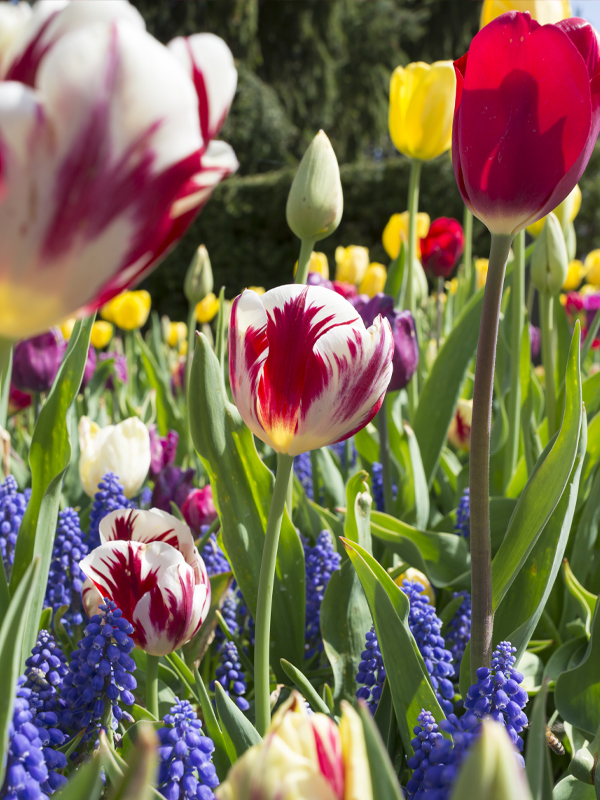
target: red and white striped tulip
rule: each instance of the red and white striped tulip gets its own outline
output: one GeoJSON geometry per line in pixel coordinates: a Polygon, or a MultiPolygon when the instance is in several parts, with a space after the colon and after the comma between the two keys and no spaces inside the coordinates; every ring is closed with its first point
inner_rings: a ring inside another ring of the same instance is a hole
{"type": "Polygon", "coordinates": [[[393,338],[390,323],[379,315],[368,329],[353,306],[339,295],[321,287],[294,285],[280,286],[260,296],[249,289],[236,298],[232,306],[229,333],[229,372],[234,401],[244,421],[255,435],[278,452],[292,456],[344,440],[366,426],[379,410],[392,374],[393,338]]]}
{"type": "Polygon", "coordinates": [[[30,18],[21,25],[0,54],[0,336],[11,339],[30,337],[77,311],[90,312],[141,279],[173,247],[206,202],[217,183],[237,168],[236,156],[226,143],[212,140],[224,120],[235,91],[237,76],[231,52],[222,40],[211,34],[199,34],[163,45],[146,32],[141,14],[125,0],[87,0],[83,2],[37,2],[30,18]]]}
{"type": "Polygon", "coordinates": [[[101,521],[99,528],[101,545],[90,553],[79,563],[86,577],[82,592],[83,605],[89,617],[98,612],[98,607],[104,597],[114,601],[134,627],[133,639],[138,646],[149,654],[158,656],[169,654],[187,642],[197,633],[209,610],[211,595],[210,583],[205,565],[196,548],[189,527],[170,514],[157,509],[145,510],[122,510],[113,511],[101,521]]]}

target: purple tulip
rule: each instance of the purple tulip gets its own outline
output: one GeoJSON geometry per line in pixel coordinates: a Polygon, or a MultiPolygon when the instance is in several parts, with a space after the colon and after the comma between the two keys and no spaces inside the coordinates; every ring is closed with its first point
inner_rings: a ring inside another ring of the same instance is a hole
{"type": "Polygon", "coordinates": [[[32,338],[20,341],[14,347],[12,381],[17,388],[26,392],[45,392],[50,390],[59,369],[65,350],[66,343],[59,329],[52,327],[49,331],[32,338]]]}
{"type": "Polygon", "coordinates": [[[309,272],[307,278],[307,285],[316,286],[329,289],[335,292],[333,284],[330,280],[323,278],[320,273],[314,272],[309,272]]]}
{"type": "Polygon", "coordinates": [[[531,359],[534,360],[538,356],[540,352],[541,338],[541,333],[540,328],[530,324],[529,329],[530,339],[531,355],[531,359]]]}
{"type": "Polygon", "coordinates": [[[600,308],[600,292],[583,296],[583,307],[586,312],[587,322],[587,328],[591,327],[597,312],[600,308]]]}
{"type": "Polygon", "coordinates": [[[192,489],[195,472],[194,468],[190,468],[185,471],[179,467],[173,465],[164,467],[156,477],[155,484],[152,494],[151,507],[156,508],[171,513],[171,502],[175,503],[178,507],[181,507],[192,489]]]}
{"type": "Polygon", "coordinates": [[[127,360],[125,356],[116,352],[103,352],[98,354],[101,362],[110,359],[114,359],[113,371],[109,376],[106,382],[107,389],[114,390],[115,386],[113,378],[113,374],[120,382],[125,383],[128,381],[128,375],[127,360]]]}
{"type": "Polygon", "coordinates": [[[365,302],[363,294],[356,298],[353,304],[368,328],[379,314],[390,322],[394,339],[393,374],[387,391],[395,391],[406,387],[417,369],[419,358],[419,349],[414,320],[411,312],[407,310],[399,312],[394,309],[394,301],[392,297],[379,292],[371,299],[365,302]]]}
{"type": "Polygon", "coordinates": [[[93,376],[97,365],[97,360],[95,348],[91,345],[90,345],[82,379],[81,389],[85,388],[93,376]]]}
{"type": "Polygon", "coordinates": [[[148,426],[150,441],[150,450],[151,454],[150,473],[150,477],[154,480],[164,467],[174,465],[179,437],[177,431],[171,430],[166,437],[161,437],[158,432],[155,424],[148,426]]]}

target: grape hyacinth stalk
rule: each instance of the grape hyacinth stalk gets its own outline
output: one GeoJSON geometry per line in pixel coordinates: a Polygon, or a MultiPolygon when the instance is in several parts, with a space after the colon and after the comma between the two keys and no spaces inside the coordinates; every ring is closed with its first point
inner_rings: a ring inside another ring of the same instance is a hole
{"type": "Polygon", "coordinates": [[[29,488],[23,493],[19,493],[16,479],[9,474],[0,486],[0,553],[4,563],[4,568],[8,579],[9,578],[14,557],[14,550],[20,525],[24,515],[31,492],[29,488]]]}
{"type": "Polygon", "coordinates": [[[453,599],[462,596],[463,599],[453,618],[448,624],[448,631],[446,637],[446,645],[452,656],[456,676],[460,675],[460,668],[463,655],[467,644],[470,638],[471,628],[471,601],[470,594],[466,591],[454,592],[453,599]]]}
{"type": "Polygon", "coordinates": [[[70,636],[72,632],[71,626],[79,626],[83,621],[81,601],[81,593],[85,577],[78,564],[88,554],[88,548],[81,530],[79,516],[73,508],[67,508],[59,513],[58,521],[47,585],[45,604],[53,610],[53,615],[62,606],[66,605],[70,607],[61,620],[70,636]]]}
{"type": "Polygon", "coordinates": [[[382,657],[374,627],[366,633],[366,642],[365,649],[361,654],[361,660],[356,678],[357,684],[362,684],[356,692],[357,699],[363,700],[368,704],[370,711],[374,715],[381,697],[386,675],[382,657]]]}
{"type": "Polygon", "coordinates": [[[470,499],[469,488],[467,487],[464,491],[457,508],[456,517],[456,522],[454,528],[456,532],[466,539],[470,538],[470,499]]]}
{"type": "Polygon", "coordinates": [[[40,730],[40,736],[44,744],[52,747],[61,746],[68,738],[60,726],[60,716],[62,709],[59,698],[63,680],[68,673],[68,668],[65,656],[49,631],[41,630],[31,654],[26,661],[24,688],[31,691],[29,702],[30,707],[35,714],[33,722],[40,730]]]}

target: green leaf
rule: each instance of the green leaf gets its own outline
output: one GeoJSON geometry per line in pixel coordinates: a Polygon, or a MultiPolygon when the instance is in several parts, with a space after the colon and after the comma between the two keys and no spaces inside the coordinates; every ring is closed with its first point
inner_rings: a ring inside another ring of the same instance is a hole
{"type": "Polygon", "coordinates": [[[384,293],[394,298],[398,297],[402,284],[405,259],[405,249],[404,244],[401,240],[399,255],[388,266],[386,282],[384,288],[384,293]]]}
{"type": "MultiPolygon", "coordinates": [[[[258,456],[252,435],[243,422],[235,406],[228,401],[218,362],[206,338],[201,334],[197,340],[191,372],[189,392],[190,426],[194,444],[210,477],[213,494],[222,524],[222,542],[236,579],[251,613],[255,617],[258,586],[266,526],[274,485],[274,477],[258,456]]],[[[270,662],[279,682],[286,681],[279,660],[283,657],[292,663],[301,663],[304,655],[305,596],[305,569],[302,543],[286,512],[282,522],[274,587],[275,602],[272,610],[270,662]]]]}
{"type": "Polygon", "coordinates": [[[366,427],[362,429],[354,435],[354,440],[357,451],[362,459],[370,464],[379,461],[379,443],[378,432],[373,424],[369,423],[366,427]]]}
{"type": "Polygon", "coordinates": [[[404,466],[405,474],[401,484],[400,491],[403,496],[403,509],[410,510],[409,514],[404,513],[403,518],[412,523],[418,528],[425,528],[428,522],[430,510],[429,489],[423,466],[418,442],[412,429],[406,422],[403,426],[403,434],[399,438],[399,450],[396,454],[404,466]]]}
{"type": "Polygon", "coordinates": [[[311,463],[317,467],[317,480],[314,484],[319,486],[324,490],[325,496],[325,500],[324,505],[329,508],[343,507],[345,500],[345,491],[343,478],[330,452],[327,448],[321,448],[311,452],[311,463]]]}
{"type": "Polygon", "coordinates": [[[215,750],[213,754],[213,761],[220,781],[224,780],[231,765],[235,760],[235,753],[232,746],[230,750],[228,746],[229,743],[224,736],[216,716],[213,706],[203,681],[196,667],[194,667],[195,684],[200,701],[207,734],[212,740],[215,746],[215,750]]]}
{"type": "Polygon", "coordinates": [[[588,482],[594,470],[597,466],[600,459],[600,414],[598,414],[591,419],[588,425],[588,438],[584,465],[582,477],[581,488],[582,493],[587,488],[588,482]]]}
{"type": "Polygon", "coordinates": [[[555,787],[552,796],[552,800],[597,800],[593,785],[583,783],[572,776],[568,775],[559,782],[555,787]]]}
{"type": "Polygon", "coordinates": [[[187,430],[179,408],[171,392],[170,372],[161,370],[154,355],[138,331],[136,337],[136,343],[140,349],[145,372],[152,388],[156,391],[156,421],[160,436],[166,436],[171,428],[176,430],[183,439],[187,435],[187,430]]]}
{"type": "Polygon", "coordinates": [[[227,695],[218,680],[215,684],[216,704],[217,710],[221,724],[229,736],[233,744],[238,759],[249,748],[263,741],[258,732],[233,701],[227,695]]]}
{"type": "Polygon", "coordinates": [[[549,680],[553,689],[552,684],[556,682],[560,674],[579,664],[584,656],[587,646],[587,637],[582,637],[570,639],[559,646],[550,657],[544,669],[544,678],[549,680]]]}
{"type": "Polygon", "coordinates": [[[570,559],[570,563],[573,573],[581,583],[585,582],[588,576],[591,565],[590,553],[592,553],[595,547],[600,523],[600,468],[595,474],[587,501],[584,506],[574,535],[570,559]]]}
{"type": "Polygon", "coordinates": [[[536,697],[530,715],[530,721],[527,739],[526,762],[526,772],[533,800],[552,800],[552,773],[548,748],[546,742],[546,703],[548,688],[547,682],[545,682],[536,697]]]}
{"type": "Polygon", "coordinates": [[[59,791],[52,796],[57,800],[95,800],[99,799],[104,787],[101,778],[102,760],[100,756],[96,755],[90,761],[79,766],[75,773],[69,777],[68,783],[59,791]]]}
{"type": "Polygon", "coordinates": [[[600,372],[596,372],[584,380],[582,384],[582,398],[585,405],[587,414],[592,415],[596,413],[600,408],[600,372]]]}
{"type": "MultiPolygon", "coordinates": [[[[582,586],[574,575],[569,565],[569,562],[565,559],[563,566],[563,575],[566,588],[570,595],[575,601],[577,610],[584,621],[587,634],[589,636],[591,632],[591,622],[598,599],[598,597],[587,590],[582,586]]],[[[566,619],[565,623],[571,621],[566,619]]]]}
{"type": "Polygon", "coordinates": [[[158,740],[155,734],[151,723],[143,721],[137,725],[137,735],[133,747],[128,753],[126,765],[123,769],[123,774],[120,780],[115,782],[112,790],[108,795],[109,800],[148,800],[156,795],[156,791],[153,786],[155,782],[158,763],[158,754],[157,750],[158,740]]]}
{"type": "Polygon", "coordinates": [[[320,697],[312,685],[302,672],[289,662],[282,658],[282,668],[315,712],[319,712],[330,715],[330,710],[326,704],[320,697]]]}
{"type": "Polygon", "coordinates": [[[445,718],[432,687],[426,667],[408,625],[409,601],[406,596],[374,558],[357,544],[345,540],[345,545],[358,574],[370,606],[388,680],[391,688],[395,711],[405,752],[409,754],[413,752],[411,741],[418,716],[423,708],[430,711],[438,722],[445,718]]]}
{"type": "Polygon", "coordinates": [[[380,800],[402,800],[403,796],[398,780],[382,739],[369,710],[364,704],[359,703],[359,712],[363,727],[365,742],[371,777],[373,796],[380,800]]]}
{"type": "Polygon", "coordinates": [[[569,772],[580,781],[592,785],[596,784],[596,794],[600,786],[597,767],[600,755],[600,726],[592,742],[588,742],[574,752],[573,758],[569,767],[569,772]]]}
{"type": "Polygon", "coordinates": [[[28,623],[24,644],[24,653],[28,654],[35,643],[38,631],[38,624],[44,601],[59,508],[63,477],[69,465],[71,456],[68,416],[79,390],[87,358],[91,330],[94,320],[93,316],[76,323],[65,354],[52,388],[40,412],[31,442],[29,457],[32,476],[32,493],[18,534],[10,582],[10,588],[12,595],[35,556],[40,556],[39,579],[35,587],[31,605],[31,618],[28,623]]]}

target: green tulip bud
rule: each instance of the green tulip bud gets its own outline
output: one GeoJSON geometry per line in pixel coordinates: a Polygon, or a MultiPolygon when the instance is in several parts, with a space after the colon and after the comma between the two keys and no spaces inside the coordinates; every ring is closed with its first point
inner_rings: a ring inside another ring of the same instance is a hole
{"type": "Polygon", "coordinates": [[[190,304],[195,305],[204,299],[208,294],[212,292],[214,284],[210,260],[206,247],[202,244],[198,248],[195,253],[188,268],[184,284],[184,292],[187,299],[190,304]]]}
{"type": "Polygon", "coordinates": [[[329,139],[323,131],[319,131],[304,154],[295,176],[288,196],[286,214],[289,227],[301,239],[315,242],[325,238],[336,230],[342,217],[343,207],[343,196],[338,163],[329,139]]]}
{"type": "Polygon", "coordinates": [[[550,213],[535,244],[531,261],[531,278],[536,288],[542,293],[553,296],[559,293],[567,278],[569,261],[565,239],[559,220],[554,213],[550,213]]]}
{"type": "Polygon", "coordinates": [[[517,752],[510,740],[503,725],[491,720],[485,720],[482,724],[482,731],[460,771],[450,800],[515,800],[533,800],[524,771],[517,760],[517,752]]]}
{"type": "Polygon", "coordinates": [[[575,259],[576,253],[576,234],[574,226],[572,222],[570,222],[563,226],[563,231],[565,238],[569,263],[575,259]]]}

